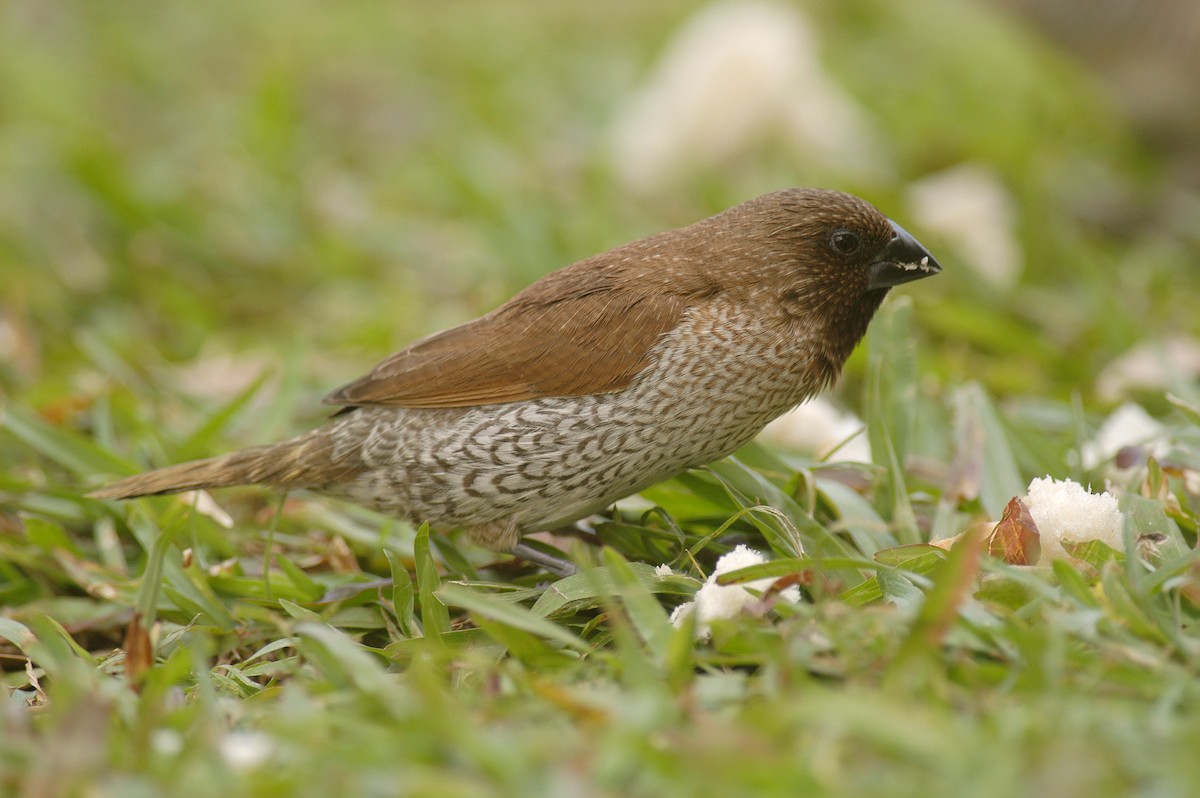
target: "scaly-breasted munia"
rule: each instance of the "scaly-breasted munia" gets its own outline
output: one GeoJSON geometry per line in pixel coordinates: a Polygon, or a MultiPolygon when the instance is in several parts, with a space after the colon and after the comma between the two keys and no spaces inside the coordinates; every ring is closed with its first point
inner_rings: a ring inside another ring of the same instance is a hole
{"type": "Polygon", "coordinates": [[[548,274],[487,315],[416,342],[324,400],[342,407],[325,425],[290,440],[155,470],[120,480],[90,495],[110,499],[252,483],[330,494],[440,529],[465,528],[476,542],[492,550],[532,554],[520,541],[524,533],[560,528],[690,467],[720,459],[750,440],[765,424],[833,382],[890,287],[940,272],[940,266],[914,238],[863,199],[834,191],[793,189],[767,194],[697,223],[635,241],[548,274]]]}

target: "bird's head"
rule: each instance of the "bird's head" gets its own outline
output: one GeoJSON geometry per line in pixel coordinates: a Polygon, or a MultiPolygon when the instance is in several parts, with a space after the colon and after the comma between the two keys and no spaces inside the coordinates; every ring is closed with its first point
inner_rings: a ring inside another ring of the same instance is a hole
{"type": "Polygon", "coordinates": [[[792,189],[765,195],[711,219],[729,230],[726,240],[737,242],[741,256],[724,260],[739,264],[724,276],[723,283],[747,289],[757,302],[777,306],[780,316],[791,323],[822,328],[837,337],[848,339],[851,349],[865,331],[866,325],[891,287],[939,273],[942,267],[914,237],[865,200],[842,192],[814,189],[792,189]]]}
{"type": "Polygon", "coordinates": [[[746,238],[762,242],[764,254],[776,264],[765,277],[769,282],[788,283],[800,282],[801,287],[819,293],[836,290],[848,298],[884,292],[891,287],[941,272],[941,266],[913,236],[865,200],[843,192],[815,189],[791,189],[766,195],[738,207],[744,210],[742,223],[751,228],[746,238]]]}

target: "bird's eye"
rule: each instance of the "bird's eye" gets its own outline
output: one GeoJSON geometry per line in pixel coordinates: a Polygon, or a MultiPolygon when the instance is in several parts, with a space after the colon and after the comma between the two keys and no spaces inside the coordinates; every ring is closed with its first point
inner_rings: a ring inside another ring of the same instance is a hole
{"type": "Polygon", "coordinates": [[[849,256],[858,252],[861,247],[861,242],[859,236],[848,230],[840,229],[833,232],[830,238],[830,246],[837,253],[844,256],[849,256]]]}

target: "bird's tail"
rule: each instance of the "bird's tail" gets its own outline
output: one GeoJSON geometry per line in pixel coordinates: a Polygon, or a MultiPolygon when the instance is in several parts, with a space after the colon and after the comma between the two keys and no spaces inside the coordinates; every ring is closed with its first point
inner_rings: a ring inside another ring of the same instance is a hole
{"type": "Polygon", "coordinates": [[[335,457],[334,447],[336,440],[321,429],[288,441],[236,451],[226,455],[169,466],[122,479],[88,493],[88,497],[100,499],[124,499],[194,490],[252,484],[262,484],[285,488],[315,488],[346,478],[359,464],[356,458],[335,457]]]}

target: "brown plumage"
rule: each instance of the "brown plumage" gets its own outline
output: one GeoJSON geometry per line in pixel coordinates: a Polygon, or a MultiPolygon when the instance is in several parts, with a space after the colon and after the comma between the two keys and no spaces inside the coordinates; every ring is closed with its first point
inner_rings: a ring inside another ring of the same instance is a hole
{"type": "Polygon", "coordinates": [[[520,534],[562,526],[689,467],[712,461],[743,444],[772,419],[833,381],[890,287],[941,270],[920,244],[871,205],[850,195],[810,188],[771,193],[689,226],[652,236],[578,262],[539,280],[499,308],[475,320],[416,342],[325,400],[344,409],[323,426],[292,440],[132,476],[90,494],[98,498],[120,498],[249,483],[317,490],[442,528],[465,527],[483,546],[518,551],[520,534]]]}

